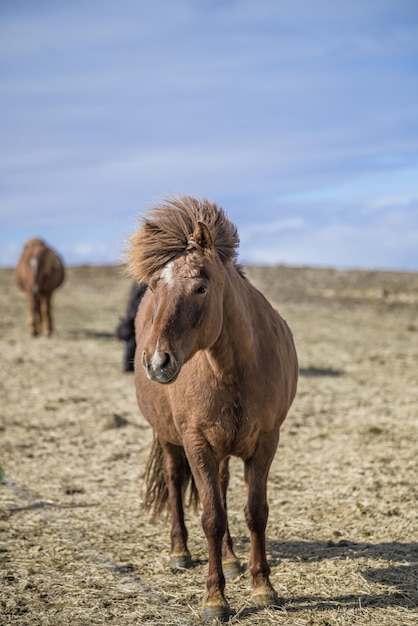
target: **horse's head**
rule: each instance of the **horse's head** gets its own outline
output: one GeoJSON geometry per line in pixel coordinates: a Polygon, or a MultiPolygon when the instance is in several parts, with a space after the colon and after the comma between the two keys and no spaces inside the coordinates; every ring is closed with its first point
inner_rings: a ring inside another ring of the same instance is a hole
{"type": "Polygon", "coordinates": [[[148,330],[144,338],[142,354],[142,364],[149,379],[162,383],[171,383],[176,379],[183,365],[199,350],[209,348],[217,339],[221,331],[223,319],[223,287],[225,276],[223,264],[216,252],[210,231],[204,223],[198,222],[187,248],[182,255],[166,264],[162,270],[153,275],[149,283],[149,289],[152,302],[147,308],[151,318],[144,323],[148,330]]]}

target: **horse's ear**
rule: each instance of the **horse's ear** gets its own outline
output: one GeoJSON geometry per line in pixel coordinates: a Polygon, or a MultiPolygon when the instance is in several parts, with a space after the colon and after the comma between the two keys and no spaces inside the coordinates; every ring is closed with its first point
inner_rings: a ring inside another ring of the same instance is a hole
{"type": "Polygon", "coordinates": [[[198,221],[193,235],[193,239],[197,245],[201,247],[204,250],[208,250],[213,248],[213,241],[212,236],[208,227],[202,222],[198,221]]]}

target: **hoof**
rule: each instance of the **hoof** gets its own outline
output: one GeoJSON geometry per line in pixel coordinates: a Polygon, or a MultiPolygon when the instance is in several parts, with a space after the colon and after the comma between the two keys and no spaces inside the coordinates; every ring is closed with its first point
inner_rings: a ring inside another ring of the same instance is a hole
{"type": "Polygon", "coordinates": [[[170,565],[171,569],[178,570],[188,569],[192,567],[192,561],[190,553],[186,552],[187,553],[171,554],[170,559],[170,565]]]}
{"type": "Polygon", "coordinates": [[[222,566],[224,575],[226,579],[232,580],[238,577],[242,572],[242,568],[238,559],[230,559],[222,561],[222,566]]]}
{"type": "Polygon", "coordinates": [[[203,608],[202,615],[202,622],[209,623],[224,622],[228,621],[231,613],[228,605],[209,604],[205,604],[203,608]]]}
{"type": "Polygon", "coordinates": [[[277,593],[274,589],[271,584],[266,584],[265,586],[256,588],[253,591],[251,597],[252,603],[263,606],[283,606],[283,600],[279,597],[277,593]]]}

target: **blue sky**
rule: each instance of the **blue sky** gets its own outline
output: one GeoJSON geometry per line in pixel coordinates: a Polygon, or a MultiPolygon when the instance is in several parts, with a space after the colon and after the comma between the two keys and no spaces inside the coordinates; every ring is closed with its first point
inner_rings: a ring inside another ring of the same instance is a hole
{"type": "Polygon", "coordinates": [[[237,226],[241,237],[240,260],[244,263],[328,266],[345,268],[402,269],[418,271],[418,1],[412,0],[140,0],[51,2],[44,0],[1,0],[0,15],[0,266],[13,266],[27,237],[40,235],[61,253],[68,264],[120,262],[128,235],[136,228],[138,215],[165,194],[182,193],[206,197],[220,203],[237,226]]]}

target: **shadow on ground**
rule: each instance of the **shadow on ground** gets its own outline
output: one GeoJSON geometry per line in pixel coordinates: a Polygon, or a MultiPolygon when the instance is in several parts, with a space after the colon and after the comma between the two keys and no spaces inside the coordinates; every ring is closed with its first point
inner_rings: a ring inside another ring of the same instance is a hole
{"type": "MultiPolygon", "coordinates": [[[[284,561],[321,562],[330,559],[335,560],[358,559],[385,560],[396,564],[378,568],[368,568],[361,571],[361,575],[365,580],[388,587],[387,592],[378,593],[344,594],[333,596],[297,596],[284,599],[282,607],[278,606],[277,611],[284,610],[288,613],[296,613],[306,609],[324,611],[341,608],[347,609],[397,606],[407,609],[418,608],[418,542],[408,543],[393,542],[383,543],[357,543],[344,539],[337,542],[311,542],[299,541],[289,542],[267,541],[270,566],[283,567],[284,561]]],[[[257,613],[261,607],[249,607],[240,612],[240,617],[248,617],[257,613]]],[[[235,542],[242,547],[250,542],[247,537],[235,542]]]]}
{"type": "Polygon", "coordinates": [[[330,368],[307,367],[309,368],[300,368],[299,371],[300,376],[311,377],[338,377],[343,375],[345,373],[341,370],[337,370],[330,368]]]}

